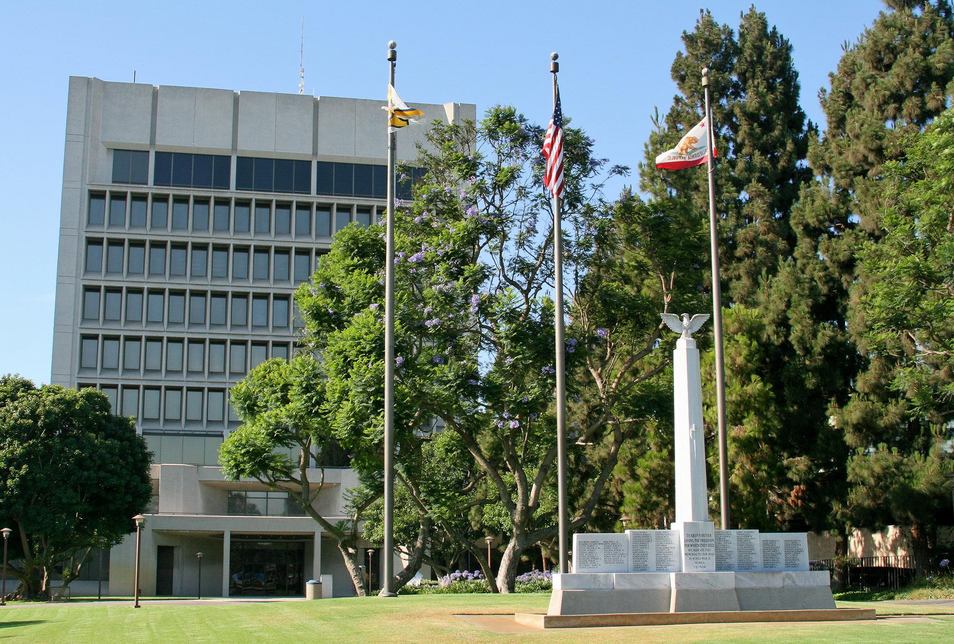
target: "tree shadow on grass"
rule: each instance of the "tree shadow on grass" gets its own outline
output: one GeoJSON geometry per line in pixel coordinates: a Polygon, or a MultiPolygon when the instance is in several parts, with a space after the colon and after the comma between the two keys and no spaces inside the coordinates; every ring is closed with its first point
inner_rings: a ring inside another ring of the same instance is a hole
{"type": "Polygon", "coordinates": [[[48,620],[12,620],[8,621],[0,621],[0,628],[11,628],[45,623],[48,620]]]}

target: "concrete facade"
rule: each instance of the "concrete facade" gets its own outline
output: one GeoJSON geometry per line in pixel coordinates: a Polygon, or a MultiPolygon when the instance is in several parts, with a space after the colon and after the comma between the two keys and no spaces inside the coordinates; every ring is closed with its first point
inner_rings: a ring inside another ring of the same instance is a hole
{"type": "MultiPolygon", "coordinates": [[[[252,481],[225,481],[216,465],[219,444],[239,423],[228,402],[229,388],[263,359],[294,356],[299,328],[292,295],[297,285],[309,277],[337,231],[346,224],[369,225],[384,216],[383,178],[386,155],[385,101],[108,82],[94,78],[71,77],[65,140],[51,382],[67,386],[100,388],[109,397],[117,414],[133,416],[153,455],[154,505],[145,518],[140,589],[146,594],[196,595],[199,586],[197,552],[202,551],[202,596],[228,595],[239,541],[246,547],[291,545],[297,575],[324,580],[323,595],[349,595],[352,587],[337,552],[310,517],[292,516],[279,497],[260,502],[265,488],[252,481]]],[[[425,112],[423,123],[399,132],[398,161],[414,161],[417,145],[424,143],[428,122],[476,119],[474,104],[414,104],[425,112]]],[[[316,502],[330,520],[343,519],[345,492],[357,481],[344,464],[325,470],[324,487],[316,502]]],[[[134,535],[110,553],[108,591],[115,595],[132,593],[134,535]]]]}

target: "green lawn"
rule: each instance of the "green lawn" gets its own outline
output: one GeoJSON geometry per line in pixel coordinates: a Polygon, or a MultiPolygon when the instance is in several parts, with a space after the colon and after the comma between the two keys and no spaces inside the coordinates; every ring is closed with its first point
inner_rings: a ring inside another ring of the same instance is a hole
{"type": "Polygon", "coordinates": [[[534,631],[518,627],[510,619],[461,617],[460,613],[498,614],[545,611],[549,595],[429,595],[388,599],[372,598],[273,603],[205,603],[192,606],[159,601],[136,610],[128,605],[81,602],[0,607],[0,640],[31,642],[190,642],[380,642],[515,641],[640,641],[730,641],[893,642],[954,641],[954,606],[902,606],[879,603],[844,603],[851,606],[876,607],[885,613],[928,613],[909,617],[896,617],[861,623],[691,625],[683,626],[534,631]]]}

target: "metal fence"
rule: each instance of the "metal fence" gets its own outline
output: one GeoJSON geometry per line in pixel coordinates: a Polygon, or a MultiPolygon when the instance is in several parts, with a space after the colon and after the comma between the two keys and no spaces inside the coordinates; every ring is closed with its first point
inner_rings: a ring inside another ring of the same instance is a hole
{"type": "Polygon", "coordinates": [[[810,561],[810,570],[827,570],[831,573],[833,586],[841,590],[896,590],[910,583],[927,572],[924,563],[909,555],[888,555],[886,556],[852,557],[848,558],[815,560],[810,561]]]}

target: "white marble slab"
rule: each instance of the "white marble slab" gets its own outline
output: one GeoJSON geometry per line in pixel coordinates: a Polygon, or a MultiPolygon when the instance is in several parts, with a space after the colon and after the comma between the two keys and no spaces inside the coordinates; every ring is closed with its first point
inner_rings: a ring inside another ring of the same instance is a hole
{"type": "Polygon", "coordinates": [[[671,582],[671,577],[669,573],[651,573],[638,572],[634,573],[614,573],[614,590],[640,590],[644,589],[655,590],[669,590],[671,582]]]}
{"type": "Polygon", "coordinates": [[[715,565],[716,571],[735,571],[737,568],[737,538],[736,531],[730,530],[714,530],[715,557],[715,565]]]}
{"type": "Polygon", "coordinates": [[[554,573],[552,576],[552,585],[554,590],[612,590],[614,586],[614,573],[554,573]]]}
{"type": "Polygon", "coordinates": [[[736,571],[753,571],[762,569],[762,556],[760,535],[758,530],[734,530],[736,542],[736,571]]]}
{"type": "Polygon", "coordinates": [[[682,572],[681,551],[681,537],[679,532],[672,530],[654,530],[655,556],[655,568],[656,572],[682,572]]]}
{"type": "Polygon", "coordinates": [[[623,533],[575,533],[573,537],[573,573],[604,573],[629,572],[630,563],[629,542],[628,536],[623,533]]]}
{"type": "Polygon", "coordinates": [[[686,521],[673,523],[673,530],[678,530],[681,534],[681,560],[682,572],[686,573],[693,572],[715,572],[715,549],[714,526],[712,522],[706,521],[686,521]]]}
{"type": "Polygon", "coordinates": [[[760,543],[762,559],[762,570],[767,571],[778,571],[780,572],[784,570],[784,533],[760,533],[760,543]]]}
{"type": "Polygon", "coordinates": [[[807,539],[807,533],[788,533],[783,535],[783,569],[787,571],[809,571],[809,565],[807,539]]]}
{"type": "Polygon", "coordinates": [[[630,561],[629,572],[650,573],[656,572],[655,541],[655,530],[626,530],[626,534],[629,539],[630,557],[630,561]]]}

